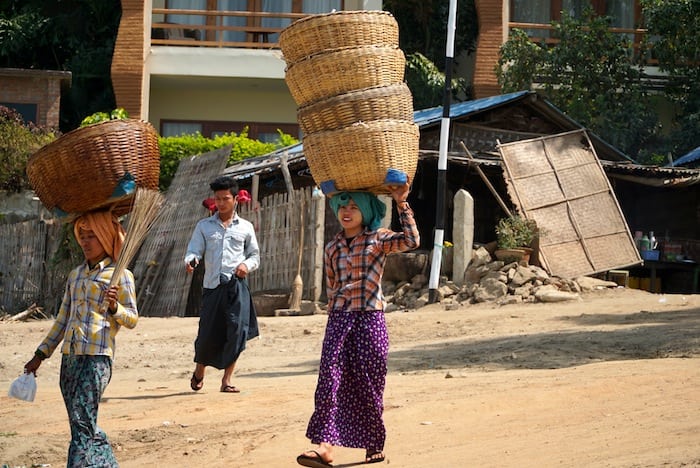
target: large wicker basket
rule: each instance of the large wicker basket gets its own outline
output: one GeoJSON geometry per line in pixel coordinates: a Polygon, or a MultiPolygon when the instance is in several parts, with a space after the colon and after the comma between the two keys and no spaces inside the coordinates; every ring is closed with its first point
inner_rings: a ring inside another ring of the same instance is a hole
{"type": "Polygon", "coordinates": [[[395,84],[403,81],[405,66],[405,56],[401,49],[394,47],[383,47],[368,46],[341,49],[325,52],[310,56],[291,65],[286,69],[285,80],[291,93],[298,106],[305,106],[317,101],[359,89],[395,84]]]}
{"type": "Polygon", "coordinates": [[[308,56],[332,49],[375,45],[379,46],[398,47],[399,43],[399,30],[397,22],[389,12],[381,11],[341,11],[331,13],[308,16],[293,23],[280,33],[279,42],[286,63],[290,65],[308,56]]]}
{"type": "Polygon", "coordinates": [[[367,190],[377,193],[388,192],[386,185],[387,174],[394,170],[413,178],[417,167],[419,144],[419,131],[417,125],[410,121],[385,120],[358,123],[341,129],[310,134],[303,137],[303,143],[305,156],[315,182],[323,187],[331,185],[338,190],[367,190]]]}
{"type": "Polygon", "coordinates": [[[40,149],[28,159],[27,172],[31,185],[46,208],[50,210],[59,210],[67,214],[77,214],[97,209],[112,208],[118,216],[130,211],[133,191],[126,193],[122,190],[124,183],[150,189],[159,189],[160,157],[157,132],[149,122],[133,119],[107,121],[79,128],[67,133],[40,149]]]}
{"type": "Polygon", "coordinates": [[[401,82],[387,86],[376,87],[354,91],[316,102],[298,109],[297,116],[300,127],[304,135],[322,131],[334,130],[357,123],[384,119],[408,121],[413,121],[413,105],[411,91],[405,83],[401,82]]]}

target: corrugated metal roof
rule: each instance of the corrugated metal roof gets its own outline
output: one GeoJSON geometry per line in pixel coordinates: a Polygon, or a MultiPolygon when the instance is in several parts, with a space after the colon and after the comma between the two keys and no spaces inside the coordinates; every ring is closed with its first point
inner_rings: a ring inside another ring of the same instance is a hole
{"type": "MultiPolygon", "coordinates": [[[[454,120],[467,117],[478,113],[533,97],[533,102],[537,108],[558,124],[567,130],[584,129],[582,125],[568,117],[560,110],[545,99],[538,98],[537,93],[533,91],[521,91],[512,93],[456,103],[450,106],[450,118],[454,120]]],[[[241,178],[251,177],[254,173],[261,174],[273,171],[279,167],[279,156],[287,151],[288,156],[288,163],[291,165],[305,161],[302,142],[297,144],[277,150],[262,156],[246,159],[226,169],[226,174],[241,178]]],[[[432,126],[441,122],[443,110],[442,106],[414,111],[414,121],[420,129],[432,126]]],[[[608,158],[629,162],[634,162],[633,160],[592,133],[588,132],[590,137],[608,158]]]]}
{"type": "MultiPolygon", "coordinates": [[[[535,94],[535,92],[529,91],[522,91],[457,103],[450,105],[450,119],[462,117],[494,108],[523,98],[529,95],[535,94]]],[[[414,122],[421,128],[440,122],[442,118],[443,110],[442,106],[416,111],[414,111],[414,122]]]]}
{"type": "Polygon", "coordinates": [[[698,147],[669,164],[668,163],[667,167],[674,167],[686,165],[693,163],[700,160],[700,145],[698,147]]]}

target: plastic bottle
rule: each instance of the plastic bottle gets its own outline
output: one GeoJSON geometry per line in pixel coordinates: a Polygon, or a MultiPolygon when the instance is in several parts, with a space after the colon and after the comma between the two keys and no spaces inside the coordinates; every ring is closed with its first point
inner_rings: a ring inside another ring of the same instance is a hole
{"type": "Polygon", "coordinates": [[[640,242],[640,249],[641,251],[645,251],[650,249],[650,241],[649,237],[645,234],[644,234],[640,242]]]}
{"type": "Polygon", "coordinates": [[[643,234],[643,232],[641,231],[635,231],[634,239],[635,245],[638,250],[641,250],[641,241],[643,234]]]}
{"type": "Polygon", "coordinates": [[[656,249],[658,245],[657,239],[655,238],[654,231],[650,231],[649,240],[649,249],[654,250],[652,249],[656,249]]]}

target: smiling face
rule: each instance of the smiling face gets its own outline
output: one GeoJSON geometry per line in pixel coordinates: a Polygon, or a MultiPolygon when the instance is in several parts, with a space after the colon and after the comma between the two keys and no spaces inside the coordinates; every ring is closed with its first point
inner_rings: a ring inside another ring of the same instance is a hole
{"type": "Polygon", "coordinates": [[[99,262],[107,256],[107,254],[93,230],[79,229],[79,235],[78,242],[88,263],[92,266],[99,262]]]}
{"type": "Polygon", "coordinates": [[[362,220],[362,214],[357,204],[351,199],[347,205],[339,207],[337,215],[339,221],[344,231],[345,237],[353,237],[361,233],[363,229],[362,220]]]}

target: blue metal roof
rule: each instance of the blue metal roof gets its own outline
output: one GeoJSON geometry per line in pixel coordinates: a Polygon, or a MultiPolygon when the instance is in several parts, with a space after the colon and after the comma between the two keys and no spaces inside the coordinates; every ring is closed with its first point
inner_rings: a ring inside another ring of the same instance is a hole
{"type": "Polygon", "coordinates": [[[698,147],[669,164],[665,167],[673,167],[682,166],[700,160],[700,145],[698,147]]]}
{"type": "MultiPolygon", "coordinates": [[[[517,100],[535,92],[529,91],[521,91],[512,93],[456,103],[450,105],[450,118],[455,118],[482,111],[508,103],[517,100]]],[[[443,112],[443,106],[414,111],[414,122],[421,128],[441,121],[443,112]]]]}

